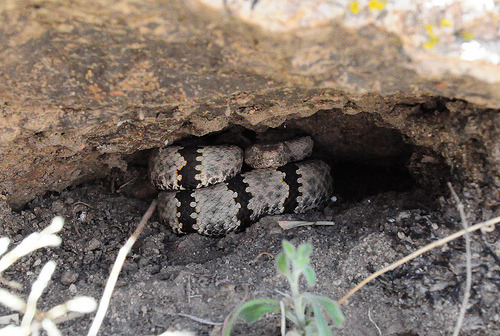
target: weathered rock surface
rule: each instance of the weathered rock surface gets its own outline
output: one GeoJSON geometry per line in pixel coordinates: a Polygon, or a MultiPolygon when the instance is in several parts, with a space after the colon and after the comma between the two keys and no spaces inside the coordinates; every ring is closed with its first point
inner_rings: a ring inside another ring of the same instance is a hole
{"type": "MultiPolygon", "coordinates": [[[[113,167],[126,168],[122,155],[163,145],[189,135],[204,135],[236,124],[257,131],[286,124],[309,132],[330,154],[348,159],[371,160],[393,155],[402,142],[427,147],[440,155],[461,179],[479,184],[489,202],[498,197],[500,156],[499,133],[500,84],[484,82],[472,77],[444,76],[428,80],[413,70],[397,36],[372,26],[356,31],[332,24],[280,34],[267,33],[242,23],[232,16],[211,12],[193,2],[173,1],[80,1],[76,3],[56,0],[34,1],[2,1],[0,8],[0,194],[10,205],[19,205],[49,190],[57,191],[78,182],[105,176],[113,167]]],[[[424,155],[413,160],[414,172],[435,160],[424,155]]]]}
{"type": "MultiPolygon", "coordinates": [[[[285,279],[272,270],[283,239],[314,244],[313,264],[319,281],[313,292],[337,300],[364,277],[427,244],[460,230],[462,223],[444,182],[451,181],[464,204],[470,224],[499,215],[500,183],[500,88],[491,64],[460,62],[466,71],[459,76],[433,70],[450,69],[448,49],[439,46],[427,51],[418,48],[426,31],[424,26],[412,26],[413,20],[427,14],[413,11],[405,20],[392,20],[400,14],[362,9],[358,15],[342,14],[336,24],[315,21],[308,26],[308,12],[301,10],[312,3],[348,4],[386,3],[382,1],[289,0],[301,9],[286,22],[287,30],[268,32],[269,8],[278,8],[282,0],[202,0],[227,5],[220,13],[202,8],[196,1],[156,0],[0,0],[0,236],[11,237],[13,247],[27,234],[46,227],[55,214],[66,218],[61,247],[37,251],[15,263],[4,276],[29,288],[38,275],[40,263],[52,259],[59,265],[39,307],[52,308],[76,294],[100,297],[116,253],[136,227],[156,190],[130,182],[145,176],[148,150],[177,140],[192,141],[252,140],[274,134],[310,134],[315,142],[313,154],[331,164],[337,201],[299,219],[288,215],[264,219],[242,232],[216,240],[198,235],[176,236],[159,223],[154,213],[125,262],[101,335],[156,335],[168,330],[188,329],[200,334],[220,334],[220,329],[181,317],[178,312],[220,323],[246,299],[262,297],[280,298],[275,289],[286,291],[285,279]],[[276,220],[331,220],[335,225],[281,230],[276,220]],[[249,18],[237,11],[240,4],[258,3],[249,18]],[[356,25],[367,17],[373,24],[356,25]],[[248,26],[240,17],[259,26],[248,26]],[[81,186],[65,188],[83,181],[81,186]]],[[[381,333],[396,335],[434,335],[453,332],[466,282],[464,243],[461,238],[431,251],[364,287],[342,307],[347,323],[334,334],[350,336],[381,333]]],[[[473,288],[461,335],[498,335],[498,231],[471,237],[473,288]]],[[[236,327],[241,335],[279,334],[279,316],[236,327]]],[[[64,335],[85,335],[93,317],[89,315],[58,325],[64,335]]],[[[497,17],[463,26],[486,40],[490,32],[499,33],[497,17]]],[[[436,34],[450,33],[439,21],[432,21],[436,34]]],[[[451,18],[438,11],[432,14],[436,19],[451,18]]],[[[13,313],[0,307],[0,316],[13,313]]],[[[458,40],[454,30],[446,38],[458,40]]],[[[461,19],[456,7],[451,17],[461,19]]]]}

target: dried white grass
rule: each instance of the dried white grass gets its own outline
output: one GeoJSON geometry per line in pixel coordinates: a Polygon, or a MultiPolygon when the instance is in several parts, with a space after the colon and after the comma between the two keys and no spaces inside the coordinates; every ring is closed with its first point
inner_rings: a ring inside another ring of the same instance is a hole
{"type": "Polygon", "coordinates": [[[389,271],[417,257],[430,250],[443,245],[468,233],[475,231],[480,230],[484,233],[488,233],[495,230],[495,225],[500,222],[500,216],[474,225],[427,245],[405,257],[378,271],[372,274],[366,278],[357,285],[337,302],[341,306],[347,299],[372,280],[389,271]]]}
{"type": "Polygon", "coordinates": [[[56,320],[69,313],[69,312],[73,312],[83,314],[93,312],[97,307],[97,302],[92,298],[84,296],[79,296],[81,297],[76,297],[70,300],[63,304],[57,306],[49,310],[46,314],[51,320],[56,320]]]}
{"type": "Polygon", "coordinates": [[[216,326],[220,326],[224,324],[224,323],[219,322],[215,322],[192,315],[181,313],[172,313],[168,315],[172,315],[179,316],[183,317],[188,318],[199,323],[209,325],[216,326]]]}
{"type": "Polygon", "coordinates": [[[133,233],[119,251],[116,259],[113,265],[110,275],[108,279],[95,316],[87,335],[90,336],[96,336],[99,330],[108,308],[110,300],[120,272],[124,262],[133,245],[156,208],[157,200],[153,200],[150,206],[142,218],[139,224],[133,233]]]}
{"type": "MultiPolygon", "coordinates": [[[[48,336],[59,336],[61,334],[56,325],[56,317],[60,317],[65,315],[69,312],[75,311],[87,313],[95,310],[97,304],[93,298],[87,297],[77,297],[53,308],[47,312],[37,310],[37,303],[49,283],[56,266],[55,262],[51,260],[44,265],[37,279],[32,285],[30,293],[26,302],[20,296],[5,289],[0,289],[0,303],[8,308],[23,314],[21,325],[17,326],[12,324],[0,329],[0,336],[25,336],[29,335],[36,336],[40,334],[40,329],[44,329],[48,336]]],[[[40,232],[36,232],[31,234],[25,238],[15,247],[11,251],[7,252],[10,242],[9,238],[1,237],[0,239],[0,279],[3,284],[13,288],[19,288],[20,286],[17,282],[4,279],[1,275],[3,272],[20,258],[40,248],[51,246],[59,246],[61,242],[61,238],[54,234],[63,229],[64,221],[63,217],[55,217],[49,226],[40,232]]]]}
{"type": "MultiPolygon", "coordinates": [[[[97,307],[97,303],[92,297],[76,297],[63,304],[54,307],[46,312],[38,311],[37,303],[49,283],[56,266],[55,261],[49,261],[43,267],[37,279],[32,285],[31,291],[26,302],[19,296],[4,289],[0,288],[0,303],[8,308],[23,314],[22,322],[20,326],[10,324],[0,330],[0,336],[38,336],[42,328],[49,336],[58,336],[62,335],[57,327],[57,323],[94,311],[97,307]]],[[[23,239],[15,248],[7,252],[11,240],[6,237],[0,237],[0,282],[12,288],[20,287],[17,282],[4,279],[2,273],[20,258],[40,248],[52,246],[60,246],[61,238],[54,234],[61,230],[65,220],[61,217],[55,217],[49,226],[40,232],[36,232],[23,239]]],[[[157,202],[153,201],[150,207],[141,220],[135,231],[120,250],[105,288],[98,311],[89,331],[89,335],[96,335],[109,305],[110,299],[120,271],[124,261],[132,246],[155,209],[157,202]]],[[[184,331],[178,332],[165,332],[162,336],[174,335],[193,336],[192,332],[184,331]]]]}
{"type": "MultiPolygon", "coordinates": [[[[0,274],[14,263],[20,258],[38,249],[51,246],[52,247],[59,246],[61,243],[61,238],[53,234],[59,232],[62,228],[64,223],[64,219],[58,216],[53,219],[48,227],[40,232],[34,232],[22,240],[20,244],[10,251],[5,254],[0,260],[0,274]]],[[[5,249],[4,253],[0,253],[0,255],[4,254],[10,242],[9,238],[3,237],[0,243],[0,250],[5,249]]]]}
{"type": "Polygon", "coordinates": [[[280,304],[281,320],[280,326],[281,336],[285,336],[286,334],[286,320],[285,305],[283,300],[280,300],[280,304]]]}
{"type": "Polygon", "coordinates": [[[36,281],[34,282],[26,304],[26,309],[21,323],[21,327],[26,327],[32,324],[33,319],[37,310],[36,306],[38,300],[47,286],[50,280],[55,269],[56,265],[55,261],[51,260],[45,264],[40,273],[36,281]]]}
{"type": "Polygon", "coordinates": [[[381,330],[375,322],[371,316],[371,309],[368,309],[368,316],[369,320],[375,327],[377,331],[379,336],[382,336],[382,334],[381,330]]]}
{"type": "Polygon", "coordinates": [[[331,221],[282,221],[278,221],[278,223],[283,230],[287,230],[298,227],[303,226],[326,226],[324,225],[330,226],[335,225],[335,223],[331,221]]]}
{"type": "Polygon", "coordinates": [[[195,336],[195,334],[193,332],[185,330],[182,330],[178,331],[167,331],[159,335],[160,336],[195,336]]]}
{"type": "Polygon", "coordinates": [[[4,254],[7,250],[10,243],[10,239],[7,237],[1,237],[0,240],[0,256],[4,254]]]}
{"type": "Polygon", "coordinates": [[[48,336],[62,336],[61,332],[58,329],[56,325],[51,319],[47,318],[44,318],[41,323],[42,327],[47,333],[48,336]]]}
{"type": "Polygon", "coordinates": [[[453,336],[458,336],[462,326],[470,295],[470,292],[472,284],[472,265],[470,247],[470,237],[469,232],[467,232],[469,226],[467,221],[463,203],[461,202],[452,185],[449,181],[448,186],[456,203],[456,206],[458,210],[460,215],[463,228],[466,232],[464,236],[465,237],[466,251],[466,284],[464,292],[464,296],[462,302],[461,307],[457,321],[454,331],[453,336]]]}
{"type": "Polygon", "coordinates": [[[1,304],[10,309],[19,312],[21,312],[25,311],[26,307],[26,303],[19,296],[15,295],[4,289],[0,289],[0,304],[1,304]]]}

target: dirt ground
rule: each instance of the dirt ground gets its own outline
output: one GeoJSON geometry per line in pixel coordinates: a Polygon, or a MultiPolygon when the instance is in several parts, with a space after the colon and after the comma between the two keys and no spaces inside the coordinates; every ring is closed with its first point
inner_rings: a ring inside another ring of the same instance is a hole
{"type": "MultiPolygon", "coordinates": [[[[265,33],[228,15],[208,12],[189,5],[192,1],[135,0],[27,1],[0,1],[0,80],[0,236],[8,236],[17,244],[30,233],[44,229],[57,214],[66,219],[60,247],[36,251],[12,266],[1,276],[23,282],[25,298],[45,262],[53,258],[59,266],[39,305],[46,310],[78,294],[100,298],[117,252],[134,230],[156,193],[140,183],[145,167],[132,166],[154,148],[192,137],[209,136],[232,128],[223,140],[241,141],[239,136],[274,129],[298,130],[314,137],[317,157],[331,163],[339,200],[316,212],[297,217],[306,220],[333,220],[333,226],[304,227],[283,231],[276,221],[295,218],[289,215],[265,217],[245,231],[220,238],[173,234],[153,215],[124,266],[100,335],[157,335],[167,330],[189,329],[198,335],[220,335],[220,324],[237,305],[255,298],[280,298],[278,291],[287,291],[285,280],[278,276],[273,263],[284,238],[296,244],[311,242],[314,248],[312,260],[319,282],[311,291],[337,300],[370,274],[427,244],[462,229],[458,214],[444,183],[451,180],[465,205],[471,224],[499,215],[499,84],[482,82],[471,76],[422,76],[417,69],[435,70],[436,60],[405,52],[405,40],[372,24],[357,31],[337,23],[284,35],[265,33]],[[186,314],[206,321],[195,321],[186,314]]],[[[347,320],[335,335],[397,335],[401,336],[452,335],[465,287],[465,242],[460,238],[388,273],[364,287],[341,307],[347,320]]],[[[500,243],[498,230],[486,235],[472,233],[473,287],[461,335],[500,335],[500,243]]],[[[238,324],[233,335],[279,335],[279,317],[270,315],[250,326],[238,324]]],[[[63,335],[85,335],[91,323],[91,314],[60,324],[63,335]]],[[[482,23],[471,28],[494,31],[495,24],[482,23]]],[[[464,31],[444,27],[457,41],[464,31]]],[[[471,75],[480,70],[477,64],[466,66],[471,75]]],[[[0,317],[13,313],[0,306],[0,317]]],[[[413,26],[428,35],[423,23],[413,26]]],[[[440,61],[452,65],[447,57],[440,61]]]]}
{"type": "MultiPolygon", "coordinates": [[[[186,314],[220,324],[239,303],[255,298],[280,298],[278,291],[287,291],[285,280],[277,275],[273,257],[280,252],[282,239],[295,243],[310,242],[314,248],[312,264],[317,273],[318,283],[311,291],[338,300],[366,276],[429,243],[461,229],[457,212],[447,195],[426,201],[415,188],[405,192],[388,191],[356,201],[332,203],[321,211],[297,217],[289,215],[266,217],[243,232],[230,234],[221,238],[210,238],[197,235],[176,236],[163,226],[154,214],[133,249],[124,266],[100,335],[153,335],[169,330],[188,329],[199,335],[219,335],[221,327],[198,322],[177,314],[186,314]],[[334,226],[304,227],[283,231],[277,224],[278,219],[333,220],[334,226]]],[[[10,236],[16,243],[30,233],[47,226],[54,215],[62,215],[67,220],[60,235],[64,241],[59,248],[40,250],[21,260],[4,273],[5,278],[22,281],[25,295],[44,263],[50,259],[57,260],[58,267],[49,288],[43,295],[40,306],[49,308],[77,295],[101,296],[108,274],[119,249],[133,231],[147,208],[150,200],[134,198],[112,190],[109,180],[98,180],[91,183],[36,198],[19,212],[3,213],[7,224],[0,227],[0,236],[10,236]]],[[[346,318],[342,328],[335,331],[337,336],[360,335],[451,335],[456,321],[465,284],[464,240],[458,240],[431,252],[375,280],[352,297],[341,307],[346,318]]],[[[500,271],[498,230],[488,235],[472,234],[473,282],[471,297],[461,335],[500,335],[499,302],[500,271]]],[[[271,314],[251,325],[237,324],[233,335],[279,335],[279,317],[271,314]]],[[[63,335],[85,335],[92,317],[85,316],[60,324],[63,335]]],[[[0,307],[0,316],[13,313],[0,307]]]]}

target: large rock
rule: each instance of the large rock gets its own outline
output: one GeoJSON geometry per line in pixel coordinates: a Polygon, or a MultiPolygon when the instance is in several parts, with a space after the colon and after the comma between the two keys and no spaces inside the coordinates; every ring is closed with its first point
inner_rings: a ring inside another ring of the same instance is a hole
{"type": "MultiPolygon", "coordinates": [[[[442,156],[447,164],[465,181],[476,182],[485,190],[487,198],[498,196],[500,156],[498,135],[500,99],[500,83],[475,76],[440,75],[431,79],[411,67],[412,62],[397,36],[373,25],[356,31],[335,23],[301,28],[285,33],[270,33],[243,23],[237,17],[223,12],[216,13],[190,2],[153,0],[141,2],[130,0],[117,2],[109,0],[71,2],[54,0],[50,1],[4,1],[0,5],[0,193],[9,204],[18,206],[50,190],[57,191],[75,183],[104,176],[114,167],[125,168],[124,154],[160,146],[190,135],[201,136],[236,124],[257,131],[289,123],[312,134],[330,153],[347,159],[372,160],[397,154],[400,143],[426,147],[442,156]]],[[[424,155],[412,163],[413,167],[430,162],[424,155]]]]}

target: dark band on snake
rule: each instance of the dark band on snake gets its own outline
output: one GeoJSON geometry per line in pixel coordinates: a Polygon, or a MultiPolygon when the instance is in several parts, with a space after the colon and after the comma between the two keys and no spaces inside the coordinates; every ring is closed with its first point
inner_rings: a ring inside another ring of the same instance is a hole
{"type": "Polygon", "coordinates": [[[197,170],[195,166],[199,165],[202,158],[202,155],[197,151],[202,147],[193,147],[189,148],[182,148],[178,151],[181,156],[185,159],[186,163],[179,171],[178,174],[183,177],[180,181],[180,185],[185,189],[192,189],[196,188],[199,182],[196,178],[196,175],[201,173],[201,171],[197,170]]]}
{"type": "Polygon", "coordinates": [[[177,209],[180,215],[179,222],[181,225],[181,231],[188,233],[196,232],[197,231],[192,227],[197,223],[197,219],[191,217],[191,214],[196,213],[196,208],[191,206],[191,204],[195,204],[196,202],[195,198],[192,195],[192,190],[182,190],[176,193],[176,199],[180,202],[180,206],[177,209]]]}
{"type": "Polygon", "coordinates": [[[277,170],[282,172],[285,174],[284,181],[289,187],[289,193],[287,197],[284,202],[284,213],[290,213],[294,211],[298,205],[297,196],[300,196],[299,187],[300,186],[298,182],[299,176],[297,172],[298,168],[297,164],[291,164],[277,168],[277,170]]]}
{"type": "Polygon", "coordinates": [[[228,189],[236,193],[237,195],[234,201],[241,206],[240,207],[236,216],[241,224],[240,229],[243,229],[247,227],[251,224],[250,218],[252,218],[253,210],[248,208],[249,201],[252,195],[246,191],[248,184],[244,180],[243,176],[241,174],[234,177],[227,181],[227,185],[228,189]]]}

